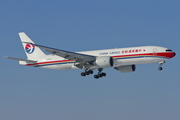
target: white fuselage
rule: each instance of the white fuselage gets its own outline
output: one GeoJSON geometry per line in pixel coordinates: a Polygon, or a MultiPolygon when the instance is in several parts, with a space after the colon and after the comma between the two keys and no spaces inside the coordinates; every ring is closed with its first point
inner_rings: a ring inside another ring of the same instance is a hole
{"type": "MultiPolygon", "coordinates": [[[[112,49],[98,50],[90,51],[76,52],[78,53],[95,56],[99,57],[100,56],[109,56],[113,57],[114,63],[113,67],[115,67],[127,65],[144,64],[149,63],[156,63],[167,60],[173,57],[174,57],[174,52],[170,51],[167,51],[168,48],[156,46],[141,46],[143,47],[138,47],[122,48],[112,49]]],[[[59,70],[80,69],[75,66],[74,65],[75,61],[65,59],[56,55],[50,54],[52,55],[46,55],[42,57],[34,59],[35,60],[39,62],[35,63],[32,63],[28,64],[25,62],[22,61],[19,63],[25,65],[30,66],[39,67],[43,68],[59,70]]],[[[100,67],[93,65],[95,66],[91,66],[90,69],[96,69],[100,67]]]]}

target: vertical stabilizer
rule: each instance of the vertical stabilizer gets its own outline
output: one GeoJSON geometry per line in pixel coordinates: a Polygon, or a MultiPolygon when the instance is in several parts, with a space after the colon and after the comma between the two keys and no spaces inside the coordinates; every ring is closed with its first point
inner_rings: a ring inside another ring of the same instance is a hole
{"type": "Polygon", "coordinates": [[[30,44],[24,43],[25,42],[34,43],[24,32],[20,32],[19,34],[23,47],[28,59],[39,58],[37,57],[45,56],[44,52],[40,49],[40,48],[30,44]]]}

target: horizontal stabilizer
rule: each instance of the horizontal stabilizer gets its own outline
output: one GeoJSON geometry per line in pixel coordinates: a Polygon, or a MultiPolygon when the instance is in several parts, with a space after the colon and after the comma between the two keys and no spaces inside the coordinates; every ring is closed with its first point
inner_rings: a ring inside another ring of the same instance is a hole
{"type": "Polygon", "coordinates": [[[4,58],[16,60],[21,61],[30,62],[34,62],[32,63],[36,62],[37,62],[37,61],[25,59],[16,58],[10,57],[4,57],[4,58]]]}

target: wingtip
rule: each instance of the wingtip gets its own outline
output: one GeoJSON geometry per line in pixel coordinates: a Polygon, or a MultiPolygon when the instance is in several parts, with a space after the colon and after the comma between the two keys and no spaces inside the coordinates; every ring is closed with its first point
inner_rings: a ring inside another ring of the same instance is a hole
{"type": "Polygon", "coordinates": [[[7,60],[8,56],[6,56],[2,58],[6,58],[7,60]]]}
{"type": "Polygon", "coordinates": [[[22,33],[26,33],[24,32],[19,32],[19,34],[22,33]]]}
{"type": "Polygon", "coordinates": [[[20,32],[17,34],[22,35],[26,34],[24,33],[26,32],[20,32]]]}

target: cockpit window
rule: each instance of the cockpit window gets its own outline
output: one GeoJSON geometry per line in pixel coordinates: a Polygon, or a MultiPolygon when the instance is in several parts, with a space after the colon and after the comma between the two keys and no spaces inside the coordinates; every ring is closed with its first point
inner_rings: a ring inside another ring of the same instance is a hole
{"type": "Polygon", "coordinates": [[[165,50],[168,52],[168,51],[171,52],[173,51],[170,49],[165,50]]]}

